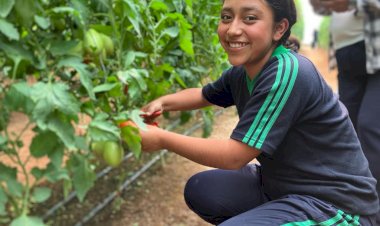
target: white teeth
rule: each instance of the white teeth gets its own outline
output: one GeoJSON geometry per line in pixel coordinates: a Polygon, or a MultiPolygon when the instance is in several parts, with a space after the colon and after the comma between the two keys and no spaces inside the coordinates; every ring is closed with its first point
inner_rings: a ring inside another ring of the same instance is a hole
{"type": "Polygon", "coordinates": [[[236,43],[229,42],[229,46],[232,48],[239,48],[243,47],[247,45],[247,43],[239,42],[234,42],[236,43]]]}

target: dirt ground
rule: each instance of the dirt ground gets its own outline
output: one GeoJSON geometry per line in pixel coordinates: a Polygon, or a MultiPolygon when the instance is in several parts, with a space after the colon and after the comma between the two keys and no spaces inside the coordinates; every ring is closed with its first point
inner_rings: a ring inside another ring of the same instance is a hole
{"type": "MultiPolygon", "coordinates": [[[[183,198],[183,192],[184,186],[188,178],[195,173],[208,169],[208,168],[197,164],[174,154],[167,155],[167,164],[156,169],[152,175],[144,179],[138,189],[129,193],[125,196],[125,203],[116,214],[111,214],[109,218],[100,220],[95,226],[105,225],[116,226],[122,225],[127,226],[205,226],[211,224],[206,223],[188,209],[183,198]]],[[[306,56],[315,64],[335,92],[337,89],[336,71],[332,71],[328,70],[327,52],[320,49],[312,49],[307,46],[303,46],[300,53],[306,56]]],[[[224,123],[215,123],[211,137],[218,138],[224,138],[229,137],[230,133],[236,124],[238,119],[234,109],[228,109],[216,120],[224,123]]],[[[199,137],[199,133],[193,135],[199,137]]]]}
{"type": "MultiPolygon", "coordinates": [[[[159,164],[151,169],[130,189],[121,195],[122,201],[119,205],[113,204],[100,213],[91,221],[85,225],[100,226],[106,225],[113,226],[195,226],[204,226],[208,225],[192,212],[188,208],[183,199],[183,188],[188,178],[195,173],[208,169],[208,168],[197,164],[174,154],[169,153],[165,157],[165,164],[159,164]]],[[[301,54],[306,56],[314,62],[332,88],[336,91],[337,87],[336,71],[328,71],[327,52],[320,49],[312,49],[307,46],[301,46],[301,54]]],[[[233,107],[232,109],[225,110],[223,114],[218,117],[216,121],[221,121],[224,123],[215,123],[211,137],[218,138],[228,138],[238,119],[233,107]]],[[[12,115],[12,122],[11,127],[13,131],[21,130],[27,122],[27,118],[21,114],[16,113],[12,115]]],[[[28,147],[34,135],[32,131],[26,131],[23,136],[24,145],[28,147]]],[[[45,165],[47,160],[43,159],[38,161],[30,162],[31,166],[36,165],[45,165]]],[[[200,131],[196,131],[192,136],[200,136],[200,131]]],[[[5,159],[0,157],[0,161],[5,161],[5,159]]]]}

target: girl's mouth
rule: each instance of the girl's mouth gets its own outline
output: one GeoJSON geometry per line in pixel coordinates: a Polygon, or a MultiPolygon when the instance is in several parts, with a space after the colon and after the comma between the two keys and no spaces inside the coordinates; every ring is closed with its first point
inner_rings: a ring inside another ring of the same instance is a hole
{"type": "Polygon", "coordinates": [[[241,48],[246,46],[249,44],[246,42],[228,42],[228,46],[231,48],[241,48]]]}

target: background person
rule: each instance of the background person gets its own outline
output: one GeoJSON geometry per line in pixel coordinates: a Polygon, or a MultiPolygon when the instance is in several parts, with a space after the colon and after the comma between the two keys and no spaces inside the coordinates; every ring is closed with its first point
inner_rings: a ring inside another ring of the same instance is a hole
{"type": "MultiPolygon", "coordinates": [[[[349,5],[349,1],[339,0],[310,0],[316,12],[327,15],[331,13],[331,23],[330,30],[338,68],[338,88],[340,99],[346,106],[349,112],[350,117],[355,127],[364,152],[369,162],[369,165],[373,175],[378,180],[377,187],[377,192],[380,193],[380,165],[378,164],[380,160],[380,122],[377,118],[380,114],[380,0],[368,0],[358,1],[353,5],[349,5]]],[[[377,225],[380,225],[380,212],[377,218],[377,225]]]]}

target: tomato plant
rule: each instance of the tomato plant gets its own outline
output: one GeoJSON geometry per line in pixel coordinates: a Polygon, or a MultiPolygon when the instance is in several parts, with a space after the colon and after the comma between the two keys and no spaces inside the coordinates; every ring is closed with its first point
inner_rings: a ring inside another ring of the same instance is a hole
{"type": "MultiPolygon", "coordinates": [[[[79,199],[83,201],[87,193],[94,185],[96,179],[93,150],[98,150],[97,143],[111,142],[118,144],[123,141],[138,159],[141,151],[139,132],[135,127],[118,128],[117,124],[130,119],[140,126],[144,124],[138,109],[144,104],[157,97],[183,88],[200,86],[210,77],[215,78],[226,65],[222,63],[225,57],[219,45],[215,31],[218,20],[218,12],[221,4],[219,0],[206,1],[178,0],[65,0],[50,1],[42,0],[8,0],[0,2],[0,207],[0,222],[14,226],[25,225],[43,225],[41,218],[32,214],[31,209],[36,203],[43,203],[50,197],[53,191],[41,183],[55,184],[62,182],[65,195],[74,188],[79,199]],[[13,112],[20,112],[27,116],[28,120],[21,131],[11,132],[10,121],[13,112]],[[28,148],[30,153],[26,160],[19,157],[24,146],[23,136],[27,130],[33,130],[35,135],[28,148]],[[47,166],[35,166],[29,170],[26,166],[30,159],[49,158],[47,166]],[[11,165],[2,161],[4,156],[10,159],[11,165]],[[83,125],[82,118],[90,118],[89,122],[83,125]],[[85,129],[82,133],[76,132],[78,128],[85,129]],[[18,180],[21,173],[26,180],[18,180]]],[[[120,147],[113,146],[111,154],[107,151],[106,160],[116,166],[120,158],[120,147]]],[[[205,136],[209,131],[212,116],[210,108],[202,114],[208,126],[205,130],[205,136]]],[[[183,112],[181,118],[188,119],[192,112],[183,112]]]]}

